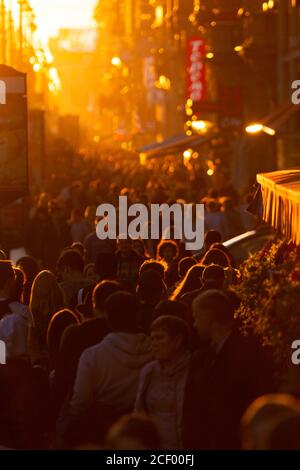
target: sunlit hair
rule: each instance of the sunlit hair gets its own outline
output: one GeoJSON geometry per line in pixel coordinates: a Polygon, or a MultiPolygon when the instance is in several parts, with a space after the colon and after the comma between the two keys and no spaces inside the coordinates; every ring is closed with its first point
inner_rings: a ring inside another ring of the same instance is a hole
{"type": "Polygon", "coordinates": [[[48,205],[50,200],[50,195],[47,193],[41,193],[38,200],[37,207],[39,208],[48,209],[48,205]]]}
{"type": "Polygon", "coordinates": [[[234,259],[231,254],[229,250],[221,243],[213,243],[215,244],[211,245],[210,249],[217,249],[223,252],[228,258],[230,262],[230,266],[235,267],[235,263],[234,259]]]}
{"type": "Polygon", "coordinates": [[[32,314],[35,326],[38,327],[42,322],[41,333],[45,335],[50,320],[52,316],[63,308],[65,304],[63,292],[58,283],[53,273],[49,271],[44,270],[37,275],[33,283],[32,287],[29,307],[32,314]]]}
{"type": "Polygon", "coordinates": [[[164,259],[164,255],[163,253],[166,248],[170,248],[173,250],[174,256],[173,254],[173,259],[177,259],[179,255],[179,249],[177,243],[173,240],[166,240],[162,239],[159,243],[157,247],[157,259],[162,260],[160,259],[164,259]]]}
{"type": "Polygon", "coordinates": [[[83,244],[84,243],[78,242],[73,242],[70,248],[71,249],[78,252],[83,258],[85,255],[85,248],[83,244]]]}
{"type": "Polygon", "coordinates": [[[178,274],[181,279],[186,275],[189,269],[193,266],[197,264],[197,262],[195,258],[191,257],[184,257],[179,261],[178,268],[178,274]]]}
{"type": "Polygon", "coordinates": [[[183,279],[177,287],[170,298],[170,300],[177,300],[181,298],[185,293],[201,288],[202,284],[201,278],[205,267],[201,265],[197,264],[189,269],[187,273],[183,279]]]}
{"type": "Polygon", "coordinates": [[[204,256],[201,261],[202,264],[208,266],[211,264],[215,264],[225,268],[230,266],[230,260],[226,254],[222,251],[218,249],[210,249],[204,256]]]}
{"type": "Polygon", "coordinates": [[[207,266],[206,266],[202,274],[202,282],[205,284],[210,283],[212,282],[220,285],[220,289],[221,289],[224,283],[225,279],[225,275],[224,270],[225,269],[220,266],[215,264],[211,264],[207,266]]]}
{"type": "Polygon", "coordinates": [[[139,277],[140,275],[148,270],[154,270],[158,272],[164,281],[165,276],[165,272],[166,272],[168,267],[166,262],[164,260],[148,259],[150,260],[145,260],[142,264],[139,271],[139,277]]]}
{"type": "Polygon", "coordinates": [[[96,216],[96,210],[97,210],[96,206],[87,206],[84,213],[84,218],[91,221],[93,223],[96,216]]]}
{"type": "Polygon", "coordinates": [[[71,325],[75,325],[80,323],[79,318],[75,313],[68,309],[64,309],[54,314],[49,323],[47,331],[47,343],[52,360],[54,366],[58,354],[61,342],[62,337],[65,330],[71,325]]]}

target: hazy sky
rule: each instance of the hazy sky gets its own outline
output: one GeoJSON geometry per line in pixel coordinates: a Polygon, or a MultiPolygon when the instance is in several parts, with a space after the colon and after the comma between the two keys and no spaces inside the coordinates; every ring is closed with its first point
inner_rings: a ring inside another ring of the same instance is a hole
{"type": "Polygon", "coordinates": [[[98,0],[31,0],[30,2],[35,11],[39,28],[39,32],[43,37],[48,36],[55,35],[60,28],[77,27],[87,27],[93,25],[93,9],[98,0]]]}

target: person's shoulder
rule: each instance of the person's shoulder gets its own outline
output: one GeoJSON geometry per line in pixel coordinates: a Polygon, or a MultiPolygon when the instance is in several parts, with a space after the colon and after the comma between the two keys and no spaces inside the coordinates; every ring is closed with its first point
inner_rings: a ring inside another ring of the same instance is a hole
{"type": "Polygon", "coordinates": [[[104,353],[105,353],[107,345],[105,341],[102,340],[95,344],[91,346],[90,346],[84,350],[81,357],[85,360],[91,360],[96,359],[104,353]]]}
{"type": "Polygon", "coordinates": [[[105,317],[101,318],[99,317],[97,318],[93,318],[85,320],[84,322],[79,325],[79,331],[83,333],[87,333],[91,331],[94,333],[95,329],[108,331],[108,327],[106,318],[105,317]]]}
{"type": "Polygon", "coordinates": [[[192,302],[202,291],[201,287],[200,289],[196,289],[192,291],[190,291],[184,294],[180,300],[183,300],[181,301],[189,303],[192,302]]]}
{"type": "Polygon", "coordinates": [[[144,366],[141,371],[140,376],[141,380],[143,380],[148,376],[154,372],[157,368],[158,367],[158,363],[155,359],[144,366]]]}
{"type": "Polygon", "coordinates": [[[16,301],[14,301],[9,304],[9,305],[13,314],[15,314],[20,315],[20,316],[28,321],[32,320],[31,319],[31,315],[29,307],[26,305],[16,301]]]}

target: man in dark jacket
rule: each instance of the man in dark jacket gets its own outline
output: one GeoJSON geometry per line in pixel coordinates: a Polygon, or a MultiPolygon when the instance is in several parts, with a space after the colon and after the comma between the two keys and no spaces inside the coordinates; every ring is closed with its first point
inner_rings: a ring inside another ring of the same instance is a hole
{"type": "Polygon", "coordinates": [[[203,346],[202,350],[195,353],[190,369],[186,387],[182,421],[184,447],[191,449],[236,449],[240,448],[239,437],[239,428],[241,416],[249,404],[257,397],[272,390],[272,371],[261,347],[253,338],[246,338],[239,333],[235,327],[231,305],[229,300],[223,292],[218,290],[208,290],[197,297],[193,303],[193,312],[195,324],[198,334],[203,343],[207,342],[209,346],[203,346]]]}

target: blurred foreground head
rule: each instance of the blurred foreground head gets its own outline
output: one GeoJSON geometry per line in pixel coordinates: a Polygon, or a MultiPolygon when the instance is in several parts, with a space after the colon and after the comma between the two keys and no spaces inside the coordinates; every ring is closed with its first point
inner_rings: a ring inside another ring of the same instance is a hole
{"type": "Polygon", "coordinates": [[[123,417],[113,425],[108,433],[107,440],[107,449],[124,450],[160,450],[161,446],[158,432],[154,423],[149,417],[138,414],[131,414],[123,417]]]}
{"type": "Polygon", "coordinates": [[[300,402],[291,395],[287,394],[271,394],[262,396],[255,400],[248,408],[244,414],[241,422],[242,442],[243,449],[250,450],[276,450],[300,449],[300,402]]]}

